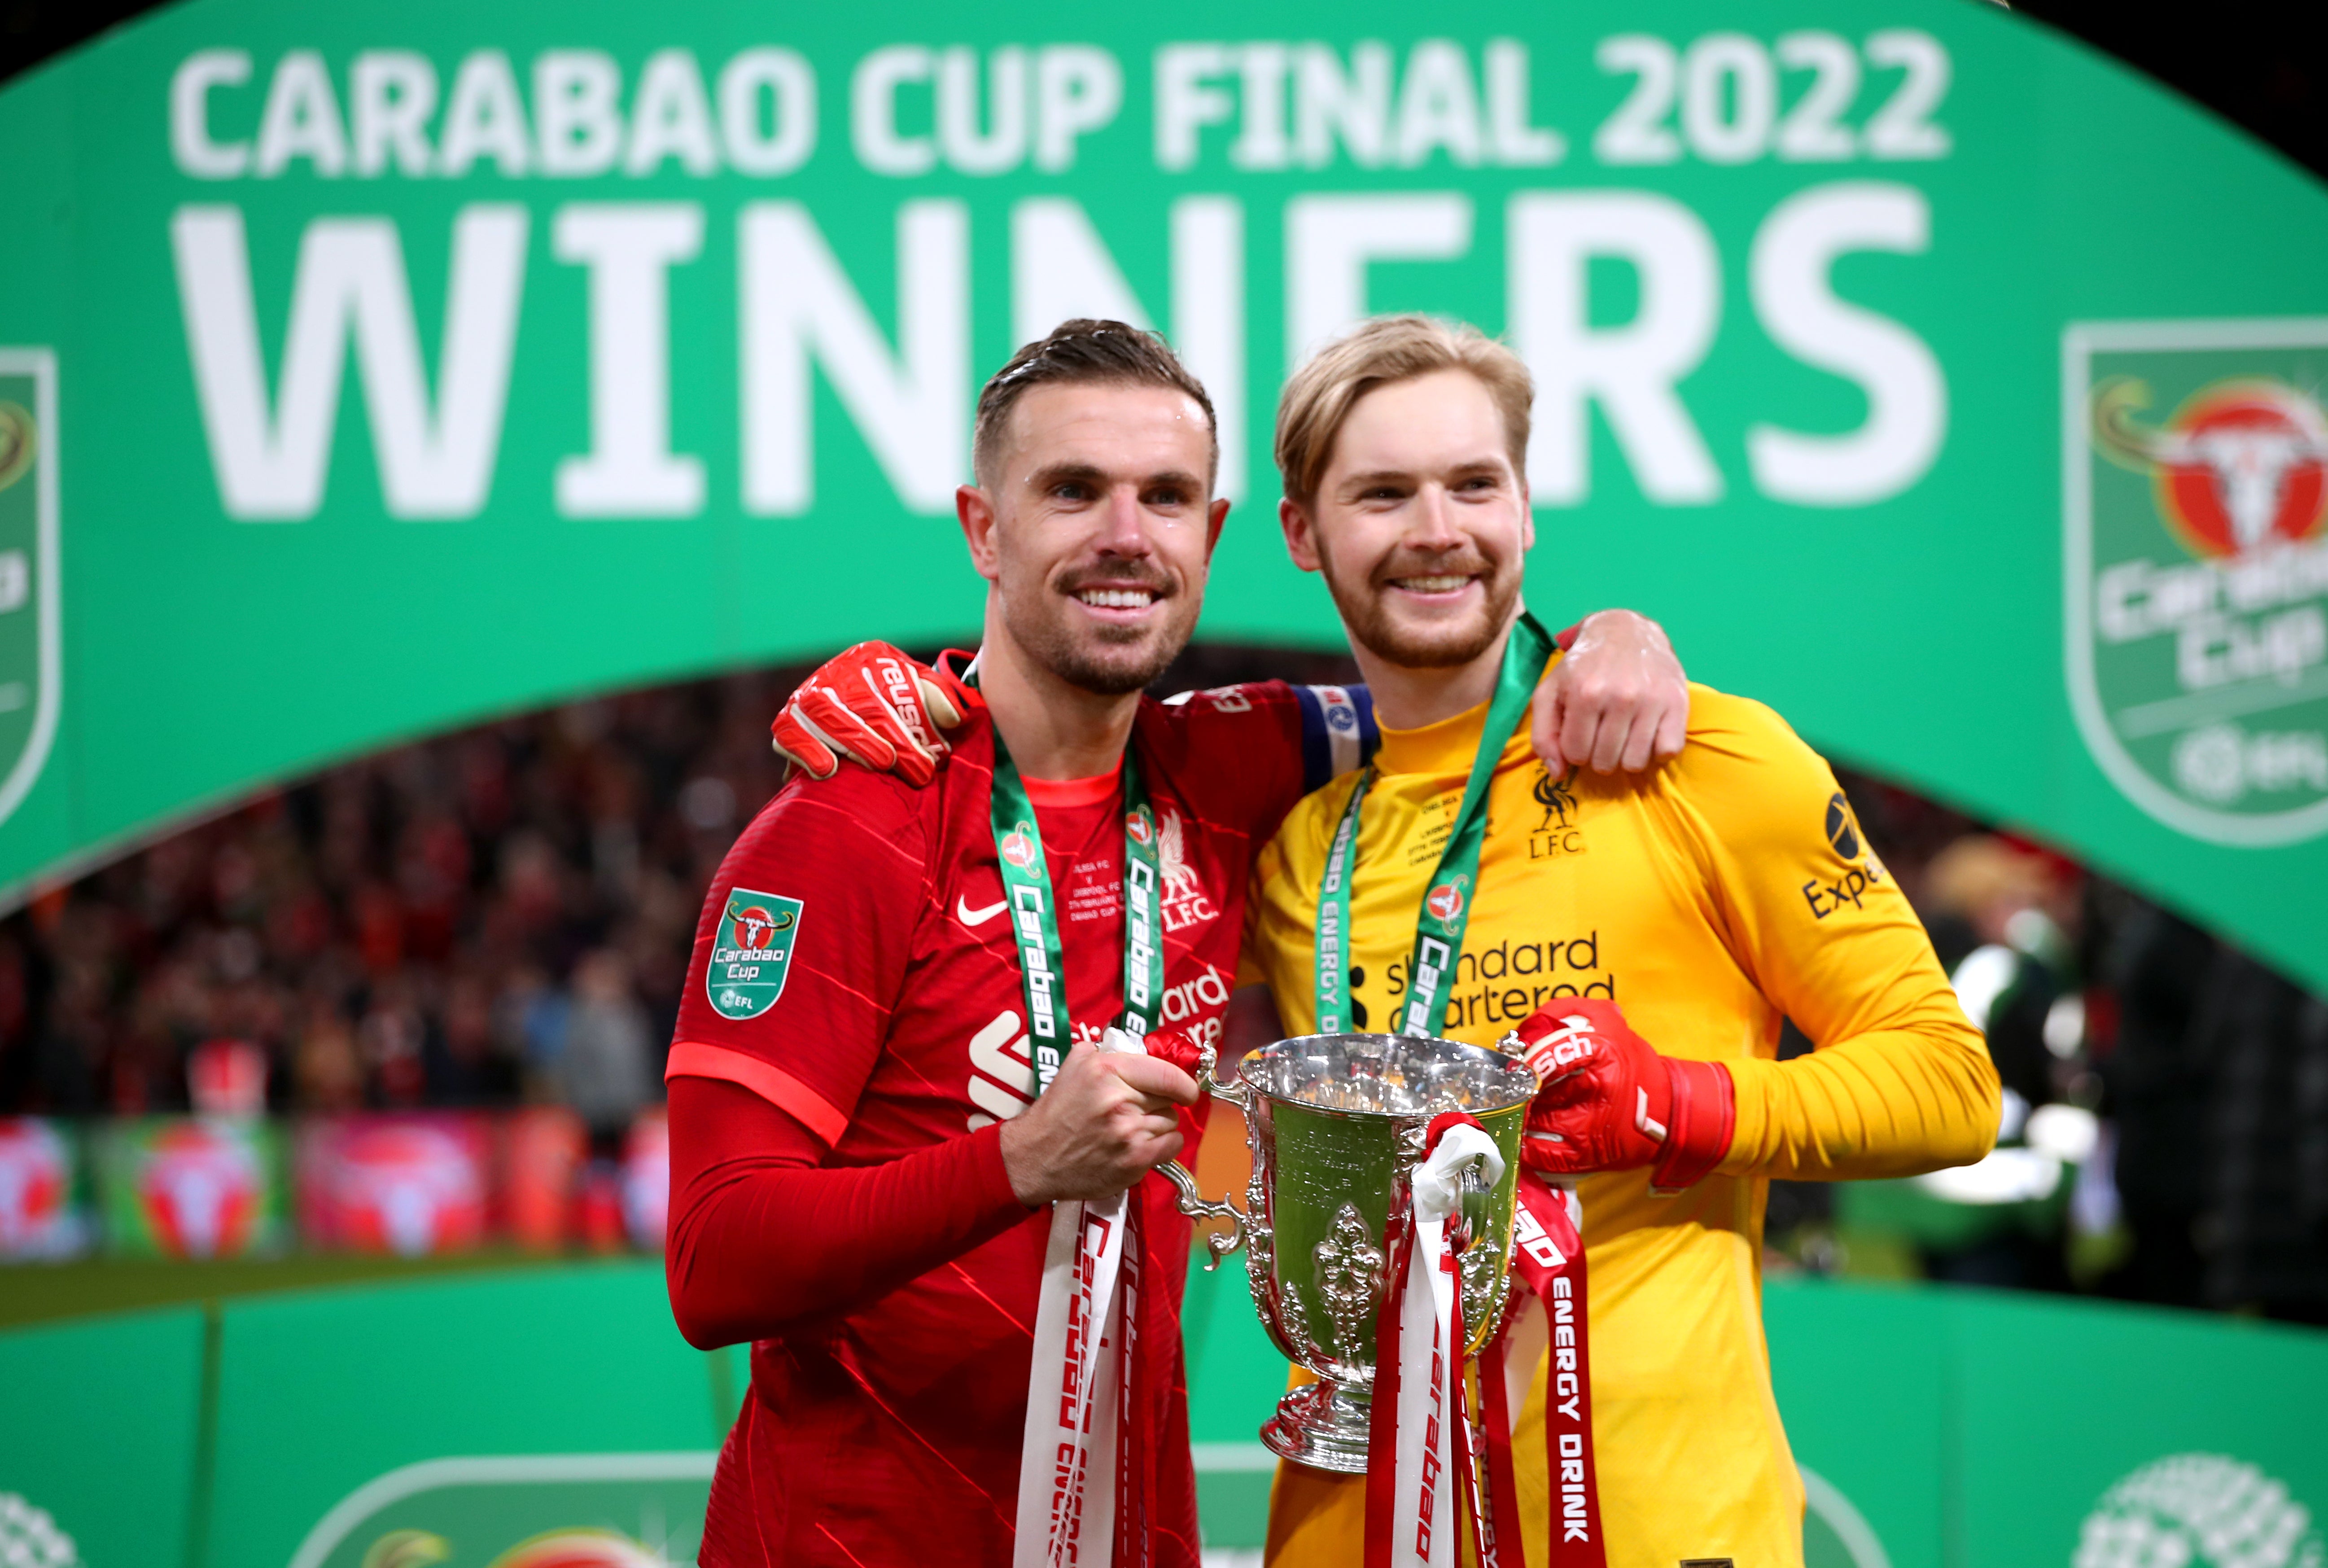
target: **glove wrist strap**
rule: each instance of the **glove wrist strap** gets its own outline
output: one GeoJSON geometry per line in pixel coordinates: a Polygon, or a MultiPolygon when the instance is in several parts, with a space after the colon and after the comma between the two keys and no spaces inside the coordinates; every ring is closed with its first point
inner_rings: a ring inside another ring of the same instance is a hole
{"type": "Polygon", "coordinates": [[[1718,1063],[1666,1056],[1664,1060],[1670,1094],[1668,1133],[1650,1177],[1653,1192],[1676,1194],[1692,1186],[1712,1171],[1728,1153],[1735,1125],[1735,1088],[1727,1068],[1718,1063]]]}

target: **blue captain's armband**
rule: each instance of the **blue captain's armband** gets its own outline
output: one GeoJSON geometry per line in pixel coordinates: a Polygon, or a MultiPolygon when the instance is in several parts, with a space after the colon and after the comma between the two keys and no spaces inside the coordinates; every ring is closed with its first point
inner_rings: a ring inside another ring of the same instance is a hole
{"type": "Polygon", "coordinates": [[[1368,689],[1363,685],[1345,686],[1295,686],[1293,690],[1300,706],[1305,793],[1316,790],[1340,775],[1355,770],[1371,758],[1379,746],[1379,734],[1368,689]]]}

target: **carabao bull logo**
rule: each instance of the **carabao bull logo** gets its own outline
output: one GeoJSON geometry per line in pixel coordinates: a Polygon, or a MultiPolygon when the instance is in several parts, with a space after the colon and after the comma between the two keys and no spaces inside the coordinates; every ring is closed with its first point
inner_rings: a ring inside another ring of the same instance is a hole
{"type": "Polygon", "coordinates": [[[765,951],[771,946],[776,935],[793,925],[794,917],[788,912],[778,915],[757,906],[730,908],[737,946],[756,952],[765,951]]]}
{"type": "Polygon", "coordinates": [[[250,1250],[264,1210],[265,1176],[259,1153],[249,1135],[240,1128],[188,1120],[158,1126],[139,1154],[136,1179],[136,1198],[155,1244],[167,1255],[193,1258],[232,1257],[250,1250]]]}
{"type": "Polygon", "coordinates": [[[2103,770],[2136,805],[2190,836],[2231,844],[2282,844],[2328,833],[2328,418],[2314,390],[2328,380],[2328,331],[2316,322],[2098,324],[2071,327],[2065,346],[2066,670],[2080,731],[2103,770]]]}
{"type": "Polygon", "coordinates": [[[50,351],[0,348],[0,822],[13,813],[38,779],[56,733],[61,699],[61,629],[57,569],[58,517],[56,361],[50,351]]]}
{"type": "Polygon", "coordinates": [[[2266,379],[2219,381],[2190,398],[2164,427],[2144,428],[2135,413],[2149,401],[2149,388],[2139,379],[2120,376],[2096,388],[2093,399],[2096,443],[2107,456],[2153,478],[2158,510],[2195,557],[2217,559],[2259,556],[2276,545],[2299,544],[2318,533],[2328,493],[2328,425],[2312,399],[2288,386],[2266,379]]]}

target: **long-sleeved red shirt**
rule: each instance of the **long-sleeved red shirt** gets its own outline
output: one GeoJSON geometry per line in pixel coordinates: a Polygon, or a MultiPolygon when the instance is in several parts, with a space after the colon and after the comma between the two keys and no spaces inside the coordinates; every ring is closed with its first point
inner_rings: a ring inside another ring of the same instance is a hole
{"type": "Polygon", "coordinates": [[[671,1205],[666,1258],[671,1300],[682,1336],[699,1348],[782,1338],[814,1318],[847,1313],[990,1240],[1037,1212],[1017,1202],[1004,1169],[997,1124],[876,1166],[822,1169],[823,1147],[797,1120],[744,1088],[718,1079],[679,1077],[670,1083],[671,1205]]]}

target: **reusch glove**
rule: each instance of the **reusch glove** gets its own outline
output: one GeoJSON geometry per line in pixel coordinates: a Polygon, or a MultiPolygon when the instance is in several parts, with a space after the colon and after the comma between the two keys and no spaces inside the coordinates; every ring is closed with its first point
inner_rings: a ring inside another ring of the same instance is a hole
{"type": "Polygon", "coordinates": [[[1535,1012],[1514,1032],[1521,1053],[1541,1084],[1527,1113],[1521,1160],[1531,1169],[1547,1176],[1567,1176],[1650,1167],[1652,1190],[1668,1194],[1685,1189],[1711,1171],[1727,1153],[1735,1125],[1734,1085],[1726,1067],[1718,1063],[1662,1056],[1629,1027],[1616,1003],[1599,999],[1562,999],[1535,1012]]]}
{"type": "Polygon", "coordinates": [[[791,695],[771,726],[773,750],[818,780],[831,777],[844,756],[876,772],[893,773],[917,788],[934,779],[936,763],[949,749],[938,731],[960,724],[962,715],[943,675],[884,642],[867,642],[852,646],[823,664],[791,695]]]}

